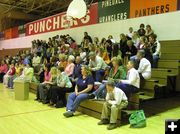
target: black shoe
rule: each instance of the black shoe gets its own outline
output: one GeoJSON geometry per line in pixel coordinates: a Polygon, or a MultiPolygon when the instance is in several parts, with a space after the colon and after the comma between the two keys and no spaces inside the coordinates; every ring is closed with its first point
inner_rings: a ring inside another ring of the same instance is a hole
{"type": "Polygon", "coordinates": [[[34,99],[34,101],[39,101],[39,98],[35,98],[37,99],[34,99]]]}
{"type": "Polygon", "coordinates": [[[112,130],[116,128],[117,128],[117,124],[115,123],[110,123],[108,127],[107,128],[108,130],[112,130]]]}
{"type": "Polygon", "coordinates": [[[88,97],[88,99],[94,99],[95,97],[95,95],[93,94],[89,94],[88,97]]]}
{"type": "Polygon", "coordinates": [[[68,118],[74,116],[73,112],[72,111],[68,111],[63,114],[63,115],[68,118]]]}
{"type": "Polygon", "coordinates": [[[104,125],[109,124],[109,120],[107,119],[102,119],[99,123],[98,121],[98,125],[104,125]]]}
{"type": "Polygon", "coordinates": [[[47,101],[42,101],[43,104],[48,104],[50,102],[46,100],[47,101]]]}

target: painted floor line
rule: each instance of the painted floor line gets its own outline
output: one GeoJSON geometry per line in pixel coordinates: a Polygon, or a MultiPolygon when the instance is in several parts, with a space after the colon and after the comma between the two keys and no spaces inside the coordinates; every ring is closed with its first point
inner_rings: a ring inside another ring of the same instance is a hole
{"type": "Polygon", "coordinates": [[[15,116],[19,115],[28,114],[40,112],[43,112],[53,110],[57,110],[55,109],[47,109],[43,110],[33,111],[21,113],[12,114],[0,116],[0,118],[3,118],[11,116],[15,116]]]}

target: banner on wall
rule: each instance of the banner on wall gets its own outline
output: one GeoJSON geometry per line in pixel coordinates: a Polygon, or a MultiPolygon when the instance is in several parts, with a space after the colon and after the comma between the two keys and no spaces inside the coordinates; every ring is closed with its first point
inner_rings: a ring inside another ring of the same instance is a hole
{"type": "Polygon", "coordinates": [[[5,30],[4,34],[4,38],[7,39],[11,39],[12,37],[12,28],[5,30]]]}
{"type": "Polygon", "coordinates": [[[22,25],[18,27],[18,34],[20,35],[25,33],[25,25],[22,25]]]}
{"type": "Polygon", "coordinates": [[[55,31],[64,29],[68,27],[69,24],[71,28],[78,27],[82,26],[95,24],[97,23],[98,11],[98,7],[97,3],[96,3],[92,5],[88,11],[87,15],[84,18],[80,19],[76,19],[72,20],[68,23],[67,24],[66,14],[65,12],[39,20],[26,24],[26,36],[38,34],[43,33],[55,31]]]}
{"type": "Polygon", "coordinates": [[[12,27],[12,38],[16,38],[19,37],[18,31],[18,27],[14,27],[13,29],[12,27]]]}
{"type": "Polygon", "coordinates": [[[143,1],[142,3],[143,0],[131,0],[130,7],[130,18],[132,18],[146,16],[152,15],[165,13],[175,11],[177,10],[177,0],[144,0],[144,3],[143,1]]]}
{"type": "Polygon", "coordinates": [[[100,23],[116,21],[127,19],[129,18],[129,12],[130,4],[130,0],[100,0],[98,3],[98,22],[100,23]]]}

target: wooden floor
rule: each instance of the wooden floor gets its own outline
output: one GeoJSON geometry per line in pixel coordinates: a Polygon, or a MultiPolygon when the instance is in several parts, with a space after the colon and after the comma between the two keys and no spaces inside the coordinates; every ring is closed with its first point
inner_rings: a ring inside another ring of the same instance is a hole
{"type": "Polygon", "coordinates": [[[65,108],[59,109],[55,109],[39,103],[34,101],[35,95],[30,93],[30,99],[26,101],[18,101],[14,100],[14,92],[9,90],[5,88],[0,83],[0,134],[96,134],[100,133],[105,134],[143,134],[141,133],[148,134],[164,134],[164,120],[168,118],[180,118],[180,107],[175,107],[164,112],[155,115],[147,118],[147,127],[140,129],[135,129],[129,128],[129,125],[124,125],[114,130],[110,131],[106,130],[106,126],[98,126],[96,122],[100,121],[96,119],[80,113],[76,113],[77,116],[67,119],[62,116],[63,112],[65,112],[65,108]]]}

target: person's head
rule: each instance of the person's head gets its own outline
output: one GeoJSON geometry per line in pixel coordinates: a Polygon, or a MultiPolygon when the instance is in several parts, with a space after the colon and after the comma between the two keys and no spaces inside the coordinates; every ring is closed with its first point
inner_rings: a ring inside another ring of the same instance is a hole
{"type": "Polygon", "coordinates": [[[17,67],[19,67],[19,63],[15,63],[15,67],[19,68],[17,67]]]}
{"type": "Polygon", "coordinates": [[[88,36],[88,33],[86,32],[84,32],[84,36],[88,36]]]}
{"type": "Polygon", "coordinates": [[[11,62],[10,67],[11,68],[13,68],[15,66],[15,62],[11,62]]]}
{"type": "Polygon", "coordinates": [[[95,61],[96,55],[96,53],[94,52],[90,52],[89,55],[89,59],[93,61],[95,61]]]}
{"type": "Polygon", "coordinates": [[[147,31],[151,31],[151,26],[150,25],[146,25],[146,29],[147,31]]]}
{"type": "Polygon", "coordinates": [[[109,38],[108,41],[107,39],[105,44],[109,46],[113,45],[112,44],[112,42],[109,38]]]}
{"type": "Polygon", "coordinates": [[[76,64],[80,64],[81,62],[81,57],[80,56],[76,56],[75,62],[76,64]]]}
{"type": "Polygon", "coordinates": [[[7,61],[3,60],[1,62],[2,65],[6,64],[6,62],[7,61]]]}
{"type": "Polygon", "coordinates": [[[137,55],[137,59],[141,60],[145,55],[145,51],[144,50],[140,50],[138,51],[136,57],[137,55]]]}
{"type": "Polygon", "coordinates": [[[105,50],[103,47],[99,47],[101,48],[98,48],[99,55],[102,56],[104,54],[105,50]]]}
{"type": "Polygon", "coordinates": [[[50,72],[51,68],[51,65],[50,64],[46,64],[44,67],[45,72],[50,72]]]}
{"type": "Polygon", "coordinates": [[[66,61],[67,56],[64,54],[60,54],[59,56],[59,60],[62,62],[66,61]]]}
{"type": "Polygon", "coordinates": [[[122,65],[122,60],[117,57],[113,57],[111,60],[113,67],[120,66],[122,65]]]}
{"type": "Polygon", "coordinates": [[[81,68],[81,72],[82,76],[86,76],[84,77],[91,75],[92,75],[92,74],[88,66],[84,65],[86,66],[82,66],[81,68]]]}
{"type": "Polygon", "coordinates": [[[128,71],[129,70],[133,68],[134,68],[135,64],[135,62],[131,60],[129,62],[128,60],[127,67],[128,71]]]}
{"type": "Polygon", "coordinates": [[[75,61],[75,57],[73,55],[69,55],[68,60],[69,63],[73,63],[75,61]]]}
{"type": "Polygon", "coordinates": [[[106,89],[108,93],[112,93],[114,89],[115,85],[116,84],[112,81],[108,81],[106,84],[106,89]]]}
{"type": "Polygon", "coordinates": [[[104,44],[106,42],[106,38],[102,38],[101,40],[101,44],[104,44]]]}
{"type": "Polygon", "coordinates": [[[125,34],[121,33],[123,34],[120,34],[120,39],[122,40],[126,40],[126,38],[125,34]]]}
{"type": "Polygon", "coordinates": [[[139,38],[139,35],[137,31],[134,31],[133,34],[132,38],[135,39],[139,38]]]}
{"type": "Polygon", "coordinates": [[[144,29],[145,27],[146,26],[142,23],[141,25],[140,23],[140,29],[144,29]]]}
{"type": "Polygon", "coordinates": [[[140,39],[140,43],[143,44],[147,42],[147,38],[145,36],[141,36],[140,39]]]}
{"type": "Polygon", "coordinates": [[[110,35],[108,37],[109,40],[113,39],[113,37],[114,36],[110,35]]]}
{"type": "Polygon", "coordinates": [[[52,67],[50,71],[52,76],[58,75],[57,74],[57,68],[56,67],[52,67]]]}
{"type": "Polygon", "coordinates": [[[129,33],[132,33],[133,32],[133,28],[131,26],[129,29],[129,33]]]}
{"type": "Polygon", "coordinates": [[[132,40],[128,40],[127,42],[127,46],[130,47],[132,47],[133,43],[133,41],[132,40]]]}
{"type": "Polygon", "coordinates": [[[94,37],[94,43],[99,43],[99,38],[98,37],[94,37]]]}
{"type": "Polygon", "coordinates": [[[154,43],[156,41],[157,37],[157,35],[155,34],[151,34],[149,37],[149,41],[150,43],[154,43]]]}

